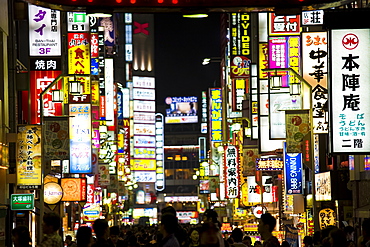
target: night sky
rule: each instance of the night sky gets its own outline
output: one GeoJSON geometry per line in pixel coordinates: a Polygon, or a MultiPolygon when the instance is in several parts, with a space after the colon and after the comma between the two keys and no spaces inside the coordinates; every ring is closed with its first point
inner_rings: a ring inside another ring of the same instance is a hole
{"type": "Polygon", "coordinates": [[[202,65],[203,58],[208,57],[220,57],[220,18],[219,14],[209,15],[209,18],[195,19],[183,18],[181,14],[177,13],[166,14],[162,13],[160,14],[155,14],[155,64],[156,92],[157,104],[162,104],[167,96],[200,96],[202,90],[206,90],[210,87],[219,86],[220,80],[219,63],[211,63],[206,66],[202,65]]]}

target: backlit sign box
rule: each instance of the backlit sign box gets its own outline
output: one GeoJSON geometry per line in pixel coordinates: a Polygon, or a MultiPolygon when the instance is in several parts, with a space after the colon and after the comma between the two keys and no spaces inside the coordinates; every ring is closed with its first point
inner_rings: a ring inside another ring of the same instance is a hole
{"type": "Polygon", "coordinates": [[[211,88],[210,91],[210,106],[209,104],[210,110],[210,124],[211,122],[210,130],[211,134],[210,132],[211,141],[216,142],[221,142],[222,140],[222,92],[221,88],[211,88]]]}
{"type": "Polygon", "coordinates": [[[28,4],[29,28],[29,40],[30,56],[61,56],[61,28],[60,11],[41,7],[34,5],[28,4]]]}
{"type": "Polygon", "coordinates": [[[370,153],[370,111],[370,98],[368,94],[370,87],[370,57],[367,55],[370,51],[370,29],[341,29],[341,30],[331,30],[331,55],[332,53],[331,62],[330,95],[335,95],[335,97],[331,97],[330,108],[331,115],[330,124],[332,151],[336,153],[370,153]]]}
{"type": "Polygon", "coordinates": [[[70,139],[70,173],[92,173],[92,152],[91,117],[91,104],[69,104],[69,111],[70,121],[69,125],[70,139]]]}
{"type": "Polygon", "coordinates": [[[33,210],[34,206],[34,194],[11,194],[10,202],[11,210],[33,210]]]}
{"type": "Polygon", "coordinates": [[[168,108],[166,110],[165,123],[172,123],[176,124],[185,123],[197,123],[198,121],[198,101],[197,97],[193,96],[189,96],[191,97],[167,97],[165,100],[165,104],[166,102],[168,108]]]}
{"type": "Polygon", "coordinates": [[[303,192],[303,187],[302,180],[303,182],[302,165],[302,153],[284,153],[284,161],[285,167],[284,171],[285,187],[285,193],[288,195],[298,194],[302,194],[303,192]]]}
{"type": "Polygon", "coordinates": [[[330,171],[326,172],[320,173],[315,174],[315,192],[316,200],[319,201],[330,201],[332,200],[331,193],[331,180],[330,171]]]}
{"type": "Polygon", "coordinates": [[[258,159],[257,157],[256,162],[256,170],[259,171],[268,171],[283,170],[284,166],[284,161],[280,158],[262,158],[258,159]]]}

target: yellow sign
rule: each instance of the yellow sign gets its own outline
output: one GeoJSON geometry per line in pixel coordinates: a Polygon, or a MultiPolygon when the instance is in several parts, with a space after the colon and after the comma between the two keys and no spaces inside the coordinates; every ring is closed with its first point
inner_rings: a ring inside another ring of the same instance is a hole
{"type": "Polygon", "coordinates": [[[68,74],[90,74],[90,62],[89,33],[68,33],[68,74]]]}
{"type": "Polygon", "coordinates": [[[131,159],[131,170],[136,171],[155,171],[156,169],[156,160],[152,160],[136,159],[131,159]]]}
{"type": "Polygon", "coordinates": [[[41,175],[42,177],[41,168],[42,163],[41,148],[41,125],[21,125],[23,126],[18,126],[17,143],[17,185],[19,189],[37,189],[41,188],[41,175]]]}

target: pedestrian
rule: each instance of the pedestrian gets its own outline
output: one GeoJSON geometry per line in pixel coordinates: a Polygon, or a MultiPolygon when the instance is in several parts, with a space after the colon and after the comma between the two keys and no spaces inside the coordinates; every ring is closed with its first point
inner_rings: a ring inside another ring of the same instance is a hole
{"type": "Polygon", "coordinates": [[[282,240],[281,247],[290,247],[290,245],[288,241],[284,240],[283,242],[282,240]]]}
{"type": "Polygon", "coordinates": [[[254,243],[254,247],[262,247],[262,245],[261,241],[255,241],[254,243]]]}
{"type": "Polygon", "coordinates": [[[44,236],[43,240],[38,245],[38,247],[63,247],[63,241],[61,237],[58,233],[58,231],[61,225],[61,219],[59,215],[53,212],[49,213],[44,214],[43,219],[42,227],[44,236]]]}
{"type": "Polygon", "coordinates": [[[276,225],[276,220],[270,213],[266,213],[261,215],[261,219],[260,219],[258,227],[258,231],[260,234],[262,238],[263,242],[263,247],[278,247],[281,245],[276,237],[272,235],[272,232],[276,225]]]}
{"type": "Polygon", "coordinates": [[[305,236],[303,240],[304,246],[307,247],[313,247],[313,238],[310,236],[305,236]]]}
{"type": "Polygon", "coordinates": [[[225,245],[224,240],[221,238],[220,240],[219,234],[219,230],[217,226],[212,222],[204,222],[200,230],[200,246],[205,247],[221,247],[221,241],[223,245],[225,245]]]}
{"type": "Polygon", "coordinates": [[[68,247],[77,247],[76,242],[75,243],[72,239],[72,236],[71,235],[67,235],[65,238],[65,245],[68,247]]]}
{"type": "Polygon", "coordinates": [[[120,230],[118,226],[111,226],[109,230],[109,242],[112,247],[123,247],[124,245],[124,241],[120,239],[119,240],[120,230]]]}
{"type": "Polygon", "coordinates": [[[174,207],[170,206],[167,206],[161,210],[161,213],[162,215],[167,214],[171,214],[175,216],[177,220],[177,225],[174,227],[176,228],[174,234],[180,244],[181,247],[186,247],[188,244],[187,232],[178,222],[177,213],[174,207]]]}
{"type": "Polygon", "coordinates": [[[347,225],[349,226],[344,227],[344,229],[343,229],[346,235],[347,245],[349,247],[355,247],[354,238],[354,230],[355,230],[353,226],[347,225]]]}
{"type": "Polygon", "coordinates": [[[32,242],[29,231],[28,227],[26,226],[20,225],[22,226],[18,226],[11,231],[12,236],[12,240],[14,244],[14,247],[30,247],[32,242]]]}
{"type": "Polygon", "coordinates": [[[244,244],[249,247],[253,246],[252,245],[252,241],[250,236],[244,236],[242,241],[243,243],[244,244]]]}
{"type": "Polygon", "coordinates": [[[92,234],[92,230],[90,227],[84,226],[82,226],[78,228],[76,236],[77,243],[77,247],[91,247],[94,242],[94,240],[92,234]]]}
{"type": "Polygon", "coordinates": [[[199,230],[196,228],[191,228],[189,232],[189,240],[190,238],[189,245],[187,246],[192,247],[196,247],[200,245],[200,241],[199,243],[200,237],[199,230]]]}
{"type": "Polygon", "coordinates": [[[331,247],[347,247],[346,235],[345,235],[344,231],[338,228],[334,228],[334,229],[330,231],[329,236],[329,242],[331,247]]]}
{"type": "Polygon", "coordinates": [[[177,229],[178,221],[177,217],[170,213],[164,213],[161,218],[161,222],[159,227],[162,234],[163,234],[163,238],[160,244],[160,246],[167,247],[180,247],[180,245],[177,239],[174,234],[176,229],[177,229]]]}
{"type": "Polygon", "coordinates": [[[208,228],[212,229],[215,227],[217,230],[218,228],[217,236],[219,241],[220,247],[225,247],[225,241],[220,230],[221,225],[219,221],[218,220],[218,216],[217,212],[212,209],[208,209],[204,212],[203,216],[203,220],[204,224],[209,224],[208,228]]]}
{"type": "Polygon", "coordinates": [[[232,238],[234,242],[231,246],[234,247],[247,247],[243,242],[242,244],[243,237],[243,233],[241,229],[240,228],[236,228],[232,231],[231,238],[232,238]]]}
{"type": "Polygon", "coordinates": [[[97,239],[95,243],[91,246],[94,247],[111,247],[111,246],[108,241],[109,233],[109,228],[108,221],[104,219],[98,219],[94,221],[93,228],[94,231],[97,239]]]}

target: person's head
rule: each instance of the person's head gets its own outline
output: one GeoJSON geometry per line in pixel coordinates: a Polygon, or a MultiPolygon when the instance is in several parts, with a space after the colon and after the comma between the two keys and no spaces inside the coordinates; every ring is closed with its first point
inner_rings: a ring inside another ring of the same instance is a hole
{"type": "Polygon", "coordinates": [[[354,227],[353,227],[349,225],[345,227],[343,228],[345,229],[343,229],[346,235],[347,241],[353,241],[354,239],[354,227]]]}
{"type": "Polygon", "coordinates": [[[261,215],[261,219],[260,219],[258,227],[258,231],[261,235],[262,239],[266,240],[267,239],[270,237],[272,232],[276,225],[276,219],[269,213],[265,213],[261,215]]]}
{"type": "Polygon", "coordinates": [[[217,212],[212,209],[208,209],[204,212],[203,217],[203,222],[211,222],[216,223],[218,220],[218,216],[217,212]]]}
{"type": "Polygon", "coordinates": [[[235,228],[232,232],[231,237],[234,241],[235,242],[242,242],[243,237],[243,233],[241,229],[239,228],[235,228]]]}
{"type": "Polygon", "coordinates": [[[104,219],[99,219],[95,220],[93,225],[93,229],[95,233],[97,238],[100,239],[108,239],[109,235],[109,228],[108,221],[104,219]]]}
{"type": "Polygon", "coordinates": [[[335,228],[331,230],[329,234],[329,242],[331,247],[346,247],[347,245],[346,235],[345,235],[344,231],[338,228],[335,228]]]}
{"type": "Polygon", "coordinates": [[[29,230],[27,226],[18,226],[11,231],[12,237],[12,241],[14,242],[14,246],[19,247],[17,246],[22,247],[29,246],[31,241],[32,241],[30,235],[29,230]]]}
{"type": "Polygon", "coordinates": [[[303,242],[306,247],[309,246],[313,246],[313,238],[310,236],[305,236],[303,240],[303,242]]]}
{"type": "Polygon", "coordinates": [[[44,214],[43,219],[43,232],[46,234],[50,234],[55,232],[58,231],[61,225],[61,219],[59,215],[53,212],[49,213],[44,214]]]}
{"type": "Polygon", "coordinates": [[[200,229],[200,245],[203,246],[211,247],[216,246],[220,246],[218,235],[219,230],[215,223],[211,222],[205,222],[200,229]]]}
{"type": "Polygon", "coordinates": [[[285,239],[281,244],[281,247],[290,247],[289,241],[288,243],[285,239]]]}
{"type": "Polygon", "coordinates": [[[166,206],[168,207],[163,208],[161,211],[162,214],[166,214],[170,213],[168,214],[174,214],[172,215],[177,216],[176,213],[176,212],[175,208],[171,206],[166,206]]]}
{"type": "Polygon", "coordinates": [[[189,232],[189,237],[192,242],[197,243],[199,242],[199,236],[200,238],[199,230],[196,228],[191,228],[189,232]]]}
{"type": "Polygon", "coordinates": [[[78,228],[76,236],[77,244],[78,247],[88,247],[94,242],[92,234],[92,230],[90,227],[84,226],[82,226],[78,228]]]}
{"type": "Polygon", "coordinates": [[[163,234],[165,236],[169,235],[174,233],[178,226],[178,220],[176,216],[171,213],[166,213],[162,215],[161,220],[160,226],[160,230],[163,234]]]}
{"type": "Polygon", "coordinates": [[[118,226],[112,226],[111,228],[110,226],[109,233],[110,233],[110,237],[109,237],[111,241],[115,244],[117,243],[120,233],[120,230],[118,226]]]}
{"type": "Polygon", "coordinates": [[[72,241],[72,236],[71,235],[67,235],[65,238],[65,242],[68,246],[72,241]]]}
{"type": "Polygon", "coordinates": [[[254,246],[255,247],[261,247],[262,245],[261,241],[255,241],[254,246]]]}
{"type": "Polygon", "coordinates": [[[249,247],[251,247],[252,243],[251,237],[249,236],[244,236],[242,242],[244,244],[249,247]]]}

